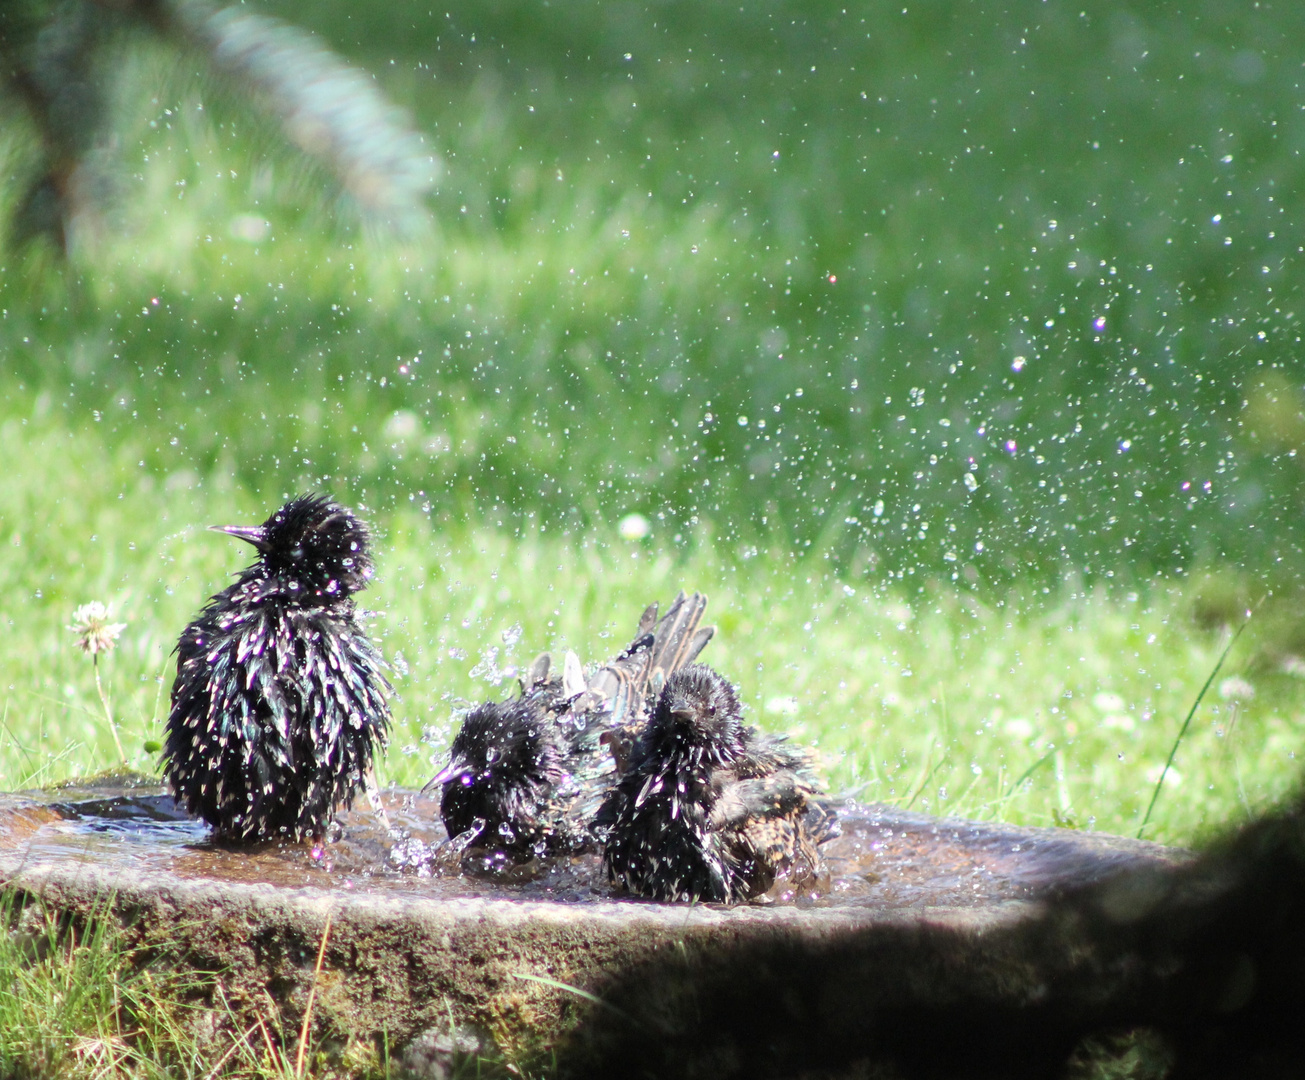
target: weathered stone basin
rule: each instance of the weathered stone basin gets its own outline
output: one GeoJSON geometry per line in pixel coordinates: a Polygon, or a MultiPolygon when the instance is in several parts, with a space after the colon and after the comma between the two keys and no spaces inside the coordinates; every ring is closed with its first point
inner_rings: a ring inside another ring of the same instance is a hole
{"type": "MultiPolygon", "coordinates": [[[[486,1034],[510,1054],[553,1045],[561,1071],[600,1073],[631,1046],[648,1046],[645,1071],[666,1072],[656,1055],[678,1045],[687,1075],[780,1074],[820,1062],[828,1047],[846,1045],[828,1064],[855,1059],[857,1038],[895,1042],[892,1029],[866,1035],[867,1017],[882,1026],[897,1004],[940,1010],[959,1000],[1002,1008],[1052,1000],[1059,993],[1108,997],[1125,973],[1099,972],[1095,982],[1063,955],[1044,955],[1046,930],[1021,934],[1050,895],[1120,875],[1144,883],[1187,859],[1180,851],[1099,834],[936,819],[883,806],[846,805],[841,836],[826,846],[833,874],[826,895],[735,907],[657,904],[616,895],[602,879],[595,858],[570,860],[517,883],[395,867],[387,861],[388,839],[373,815],[359,808],[344,816],[345,833],[322,861],[302,846],[237,849],[216,845],[154,783],[116,781],[97,786],[0,796],[0,881],[81,913],[113,907],[143,941],[159,943],[199,970],[221,973],[226,994],[236,1003],[272,1000],[288,1015],[302,1015],[328,916],[332,925],[314,1002],[319,1029],[356,1035],[384,1032],[392,1046],[419,1045],[452,1028],[486,1034]]],[[[385,798],[392,823],[423,844],[443,840],[435,801],[409,792],[390,792],[385,798]]]]}

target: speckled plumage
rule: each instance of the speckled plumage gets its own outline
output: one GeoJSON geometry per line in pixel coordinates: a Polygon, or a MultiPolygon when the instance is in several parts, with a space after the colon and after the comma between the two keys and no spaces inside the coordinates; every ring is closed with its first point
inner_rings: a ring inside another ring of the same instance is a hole
{"type": "Polygon", "coordinates": [[[706,607],[706,597],[680,593],[660,620],[655,603],[644,612],[634,641],[611,661],[585,677],[572,653],[561,674],[554,669],[548,656],[541,657],[523,683],[522,696],[506,702],[487,702],[470,711],[450,748],[450,762],[426,787],[441,787],[441,816],[450,837],[461,837],[463,843],[501,853],[516,861],[593,847],[593,814],[618,775],[616,763],[646,721],[653,702],[669,674],[693,660],[711,638],[713,629],[699,627],[706,607]]]}
{"type": "Polygon", "coordinates": [[[833,818],[820,803],[806,754],[777,737],[765,735],[743,724],[738,696],[729,681],[705,665],[694,664],[674,674],[667,681],[645,731],[633,748],[629,766],[598,812],[598,826],[606,832],[603,862],[610,879],[636,894],[663,900],[697,900],[732,903],[755,898],[769,890],[779,877],[802,886],[820,874],[819,844],[832,835],[833,818]]]}
{"type": "Polygon", "coordinates": [[[256,546],[260,557],[228,588],[213,596],[177,642],[178,665],[162,761],[168,783],[189,812],[207,822],[222,839],[249,842],[278,838],[294,840],[323,837],[335,808],[347,805],[369,777],[374,753],[385,744],[390,717],[384,659],[368,637],[351,596],[365,587],[373,572],[367,528],[353,513],[321,495],[306,495],[290,500],[261,526],[220,528],[256,546]]]}

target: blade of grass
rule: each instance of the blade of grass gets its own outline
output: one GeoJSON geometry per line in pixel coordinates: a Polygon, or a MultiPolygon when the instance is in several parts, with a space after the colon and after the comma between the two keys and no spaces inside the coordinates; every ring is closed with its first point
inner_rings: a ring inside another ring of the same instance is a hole
{"type": "MultiPolygon", "coordinates": [[[[942,756],[920,783],[903,809],[910,810],[916,800],[929,785],[940,768],[949,761],[950,751],[944,751],[942,756]]],[[[931,757],[934,744],[930,745],[930,755],[931,757]]]]}
{"type": "Polygon", "coordinates": [[[31,750],[21,743],[8,724],[9,701],[6,700],[3,713],[0,717],[0,725],[12,744],[22,755],[28,769],[28,776],[37,768],[34,762],[31,750]]]}
{"type": "Polygon", "coordinates": [[[328,912],[320,944],[304,1017],[301,1028],[294,1073],[296,1080],[302,1078],[305,1052],[314,1008],[316,987],[322,966],[331,928],[333,912],[328,912]]]}
{"type": "Polygon", "coordinates": [[[263,1037],[269,1058],[273,1065],[283,1062],[283,1058],[275,1045],[271,1039],[267,1028],[261,1016],[256,1016],[256,1020],[257,1026],[263,1037]]]}
{"type": "Polygon", "coordinates": [[[1158,779],[1145,815],[1136,835],[1138,839],[1142,838],[1158,799],[1165,779],[1172,765],[1179,747],[1200,705],[1234,645],[1250,621],[1254,610],[1247,612],[1247,617],[1229,640],[1194,701],[1172,745],[1167,759],[1158,779]]]}
{"type": "MultiPolygon", "coordinates": [[[[1013,798],[1017,793],[1019,789],[1032,775],[1041,766],[1052,759],[1056,750],[1053,748],[1032,764],[1001,794],[984,806],[994,817],[999,809],[1013,798]]],[[[1000,771],[997,783],[998,790],[1001,791],[1000,771]]]]}
{"type": "Polygon", "coordinates": [[[243,1047],[247,1049],[247,1040],[259,1026],[257,1022],[247,1029],[243,1035],[234,1038],[232,1044],[206,1075],[204,1080],[215,1080],[225,1064],[237,1051],[243,1047]]]}
{"type": "Polygon", "coordinates": [[[533,982],[563,990],[610,1011],[631,1023],[638,1023],[629,1014],[601,998],[581,988],[543,976],[514,972],[510,972],[511,977],[521,980],[533,982]]]}
{"type": "Polygon", "coordinates": [[[1034,772],[1044,764],[1053,759],[1056,753],[1056,747],[1053,746],[1050,750],[1029,767],[1025,771],[1010,787],[1007,792],[1007,797],[1014,794],[1024,782],[1030,778],[1034,772]]]}
{"type": "Polygon", "coordinates": [[[965,807],[965,800],[983,776],[981,772],[977,774],[973,774],[961,791],[951,796],[950,801],[952,808],[951,813],[960,816],[972,816],[978,810],[965,807]]]}
{"type": "MultiPolygon", "coordinates": [[[[244,1036],[233,1042],[230,1052],[240,1051],[247,1060],[251,1069],[256,1071],[259,1067],[259,1062],[248,1040],[255,1030],[262,1030],[265,1043],[272,1056],[271,1060],[273,1065],[283,1060],[271,1043],[260,1015],[255,1014],[255,1022],[247,1030],[244,1036]]],[[[237,1015],[226,994],[223,985],[219,979],[216,983],[216,989],[227,1015],[233,1019],[237,1015]]],[[[217,1067],[206,1079],[213,1080],[217,1067]]],[[[284,1067],[278,1071],[285,1073],[284,1067]]]]}

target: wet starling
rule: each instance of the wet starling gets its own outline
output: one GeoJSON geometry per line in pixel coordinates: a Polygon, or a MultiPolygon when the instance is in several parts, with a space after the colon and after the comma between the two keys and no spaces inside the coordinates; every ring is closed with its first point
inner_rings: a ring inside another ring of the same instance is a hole
{"type": "Polygon", "coordinates": [[[214,596],[181,635],[163,758],[167,778],[176,798],[224,839],[251,842],[275,838],[322,839],[336,806],[347,805],[362,785],[374,794],[373,755],[385,743],[390,717],[384,659],[367,636],[351,596],[365,587],[373,571],[367,528],[354,514],[320,494],[294,498],[259,526],[213,527],[253,544],[260,556],[233,585],[214,596]]]}
{"type": "Polygon", "coordinates": [[[660,620],[656,603],[644,611],[635,640],[619,655],[586,678],[574,653],[568,653],[563,673],[559,676],[546,653],[536,662],[517,699],[483,704],[469,712],[451,746],[450,762],[425,787],[441,786],[441,816],[450,837],[519,862],[538,856],[580,851],[593,845],[592,816],[617,776],[616,761],[647,719],[653,701],[670,674],[696,657],[715,631],[699,626],[706,607],[705,596],[680,594],[660,620]]]}
{"type": "Polygon", "coordinates": [[[634,893],[662,900],[697,900],[732,903],[757,897],[771,889],[778,877],[803,886],[820,874],[819,844],[833,835],[834,818],[820,802],[805,753],[743,724],[739,700],[731,682],[706,666],[694,664],[669,677],[644,733],[633,747],[629,766],[598,812],[598,829],[607,831],[603,860],[610,879],[634,893]]]}

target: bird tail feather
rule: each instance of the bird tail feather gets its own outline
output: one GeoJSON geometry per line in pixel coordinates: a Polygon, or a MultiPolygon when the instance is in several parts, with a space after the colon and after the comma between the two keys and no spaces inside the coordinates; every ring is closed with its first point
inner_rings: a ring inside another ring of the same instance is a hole
{"type": "Polygon", "coordinates": [[[610,662],[602,666],[589,681],[589,688],[606,695],[612,722],[618,725],[637,719],[664,684],[668,676],[694,660],[714,635],[714,627],[700,625],[707,606],[707,596],[697,592],[689,597],[682,590],[659,619],[657,603],[648,606],[640,618],[636,636],[629,646],[610,662]]]}
{"type": "Polygon", "coordinates": [[[660,693],[662,687],[669,676],[694,661],[714,635],[715,627],[700,625],[707,607],[707,596],[697,592],[688,598],[681,590],[665,615],[654,628],[645,678],[644,693],[650,697],[660,693]]]}

